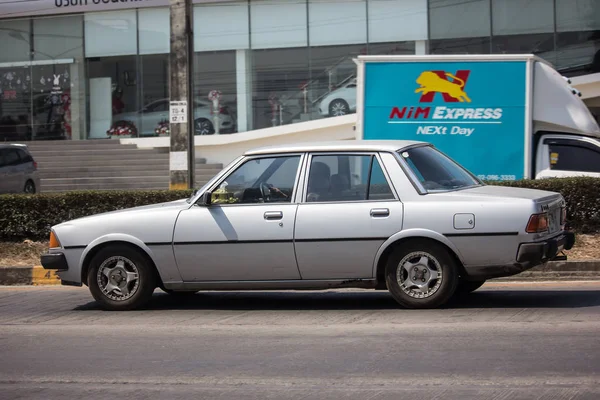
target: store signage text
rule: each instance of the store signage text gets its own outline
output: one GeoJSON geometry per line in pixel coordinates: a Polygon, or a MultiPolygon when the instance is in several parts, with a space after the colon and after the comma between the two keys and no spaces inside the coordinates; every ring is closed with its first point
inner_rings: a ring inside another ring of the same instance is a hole
{"type": "Polygon", "coordinates": [[[148,0],[54,0],[56,8],[57,7],[82,6],[95,5],[105,4],[124,3],[136,3],[150,1],[148,0]]]}
{"type": "MultiPolygon", "coordinates": [[[[503,108],[431,106],[393,106],[390,111],[388,124],[420,124],[416,128],[416,135],[461,135],[467,137],[471,136],[475,131],[474,127],[435,125],[430,124],[462,123],[481,124],[491,123],[500,125],[503,113],[503,108]]],[[[471,99],[465,90],[465,86],[471,74],[471,70],[459,70],[455,74],[444,71],[435,70],[421,72],[415,82],[420,86],[414,92],[420,94],[419,103],[430,103],[434,101],[436,95],[440,94],[444,103],[471,103],[471,99]]]]}

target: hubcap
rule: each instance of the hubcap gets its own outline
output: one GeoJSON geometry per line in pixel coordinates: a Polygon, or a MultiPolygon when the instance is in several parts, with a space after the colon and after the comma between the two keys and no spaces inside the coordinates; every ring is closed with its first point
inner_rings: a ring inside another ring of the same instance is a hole
{"type": "Polygon", "coordinates": [[[341,116],[346,115],[347,112],[345,103],[340,102],[334,102],[331,107],[333,116],[341,116]]]}
{"type": "Polygon", "coordinates": [[[30,193],[28,194],[34,193],[34,188],[32,184],[31,183],[27,183],[25,187],[25,193],[30,193]]]}
{"type": "Polygon", "coordinates": [[[210,134],[210,126],[208,122],[206,121],[197,121],[196,124],[196,129],[200,135],[206,135],[210,134]]]}
{"type": "Polygon", "coordinates": [[[139,275],[138,270],[134,263],[125,257],[115,256],[104,261],[98,270],[97,279],[98,284],[103,294],[112,300],[121,301],[127,300],[135,294],[139,287],[139,275]]]}
{"type": "Polygon", "coordinates": [[[431,296],[437,292],[442,282],[442,269],[440,264],[435,257],[425,252],[412,252],[404,257],[400,262],[397,271],[397,280],[403,292],[414,298],[426,298],[431,296]]]}

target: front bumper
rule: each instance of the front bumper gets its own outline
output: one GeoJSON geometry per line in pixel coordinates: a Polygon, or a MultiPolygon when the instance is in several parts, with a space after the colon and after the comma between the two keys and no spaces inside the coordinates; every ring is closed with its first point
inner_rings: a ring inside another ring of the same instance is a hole
{"type": "Polygon", "coordinates": [[[517,255],[517,262],[525,265],[530,268],[532,267],[554,259],[561,250],[570,250],[573,246],[575,242],[575,238],[573,232],[565,232],[557,237],[540,242],[532,243],[524,243],[520,245],[517,255]]]}
{"type": "Polygon", "coordinates": [[[65,255],[62,253],[46,253],[41,256],[41,263],[44,269],[63,271],[68,271],[68,264],[65,255]]]}

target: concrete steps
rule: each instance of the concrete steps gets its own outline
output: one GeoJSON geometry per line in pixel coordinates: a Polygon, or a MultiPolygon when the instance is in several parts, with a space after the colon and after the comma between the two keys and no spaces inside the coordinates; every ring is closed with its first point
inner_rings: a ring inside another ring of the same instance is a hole
{"type": "MultiPolygon", "coordinates": [[[[134,145],[121,145],[118,140],[90,140],[88,141],[50,141],[28,142],[27,145],[37,163],[41,179],[41,192],[55,192],[75,190],[94,190],[169,189],[169,156],[168,149],[139,149],[134,145]]],[[[198,158],[195,165],[196,175],[196,187],[201,186],[222,170],[223,166],[219,164],[207,164],[205,159],[198,158]]]]}

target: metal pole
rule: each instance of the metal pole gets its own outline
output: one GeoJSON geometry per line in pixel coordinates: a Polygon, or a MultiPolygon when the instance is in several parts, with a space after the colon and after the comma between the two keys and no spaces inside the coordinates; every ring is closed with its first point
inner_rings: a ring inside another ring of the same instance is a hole
{"type": "Polygon", "coordinates": [[[169,190],[182,190],[194,187],[194,172],[195,168],[193,110],[192,75],[191,58],[193,54],[192,9],[192,0],[170,0],[170,102],[170,179],[169,190]]]}

